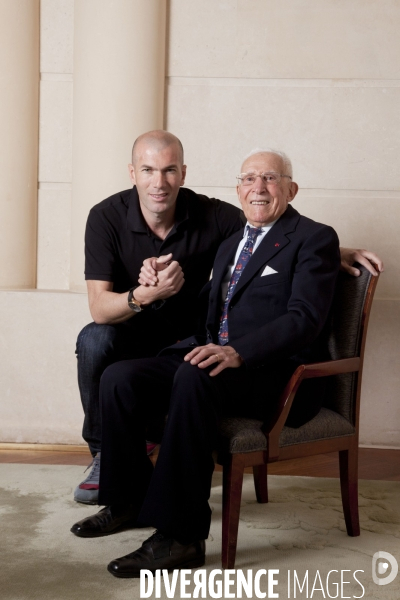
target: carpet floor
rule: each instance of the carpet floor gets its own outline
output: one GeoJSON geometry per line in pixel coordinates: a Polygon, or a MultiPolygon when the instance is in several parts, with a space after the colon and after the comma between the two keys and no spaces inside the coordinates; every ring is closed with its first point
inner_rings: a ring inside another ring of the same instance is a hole
{"type": "MultiPolygon", "coordinates": [[[[254,576],[259,569],[279,569],[274,578],[279,582],[271,591],[279,594],[279,598],[299,598],[360,597],[370,600],[400,600],[400,574],[388,585],[377,585],[372,578],[372,556],[379,551],[390,552],[400,563],[400,482],[360,481],[360,503],[361,537],[349,538],[345,531],[338,479],[277,476],[269,477],[270,502],[266,505],[257,504],[251,475],[245,475],[240,522],[236,568],[246,574],[250,568],[254,576]],[[293,589],[296,577],[303,589],[296,584],[296,596],[293,589]]],[[[80,466],[0,464],[0,546],[2,565],[0,572],[0,600],[135,600],[140,598],[140,581],[135,579],[118,580],[105,570],[109,561],[135,550],[154,531],[150,529],[129,530],[100,539],[79,539],[68,531],[73,523],[95,512],[97,508],[80,505],[71,500],[73,489],[84,473],[80,466]]],[[[221,527],[221,473],[215,473],[210,501],[213,511],[211,534],[207,542],[206,568],[208,573],[214,569],[220,569],[221,527]]],[[[267,575],[261,575],[260,589],[268,595],[267,575]]],[[[232,574],[234,584],[227,590],[236,597],[236,574],[232,574]]],[[[194,583],[190,583],[186,589],[187,594],[193,593],[194,583]]],[[[168,598],[162,584],[160,598],[168,598]]],[[[178,586],[173,598],[182,597],[178,586]]],[[[203,597],[212,598],[212,589],[203,597]]],[[[217,574],[216,581],[224,576],[217,574]]]]}

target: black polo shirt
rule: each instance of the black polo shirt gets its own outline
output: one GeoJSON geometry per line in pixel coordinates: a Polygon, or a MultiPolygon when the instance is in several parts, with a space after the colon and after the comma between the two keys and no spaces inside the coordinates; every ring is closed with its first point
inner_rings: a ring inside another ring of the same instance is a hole
{"type": "Polygon", "coordinates": [[[243,227],[242,212],[230,204],[198,194],[186,188],[180,188],[177,199],[175,224],[164,241],[159,238],[148,228],[141,212],[137,191],[135,187],[109,197],[92,208],[88,218],[85,237],[85,279],[114,282],[113,291],[121,293],[138,284],[138,276],[145,258],[173,253],[173,260],[178,261],[184,271],[185,282],[180,292],[166,301],[162,307],[156,310],[149,308],[129,319],[126,323],[142,329],[150,334],[158,328],[158,333],[164,345],[192,334],[195,321],[195,301],[200,291],[209,278],[216,252],[221,242],[243,227]]]}

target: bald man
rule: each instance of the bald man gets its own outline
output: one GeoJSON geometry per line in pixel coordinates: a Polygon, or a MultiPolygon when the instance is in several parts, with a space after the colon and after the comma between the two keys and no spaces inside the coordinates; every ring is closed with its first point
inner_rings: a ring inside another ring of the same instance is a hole
{"type": "Polygon", "coordinates": [[[200,291],[209,278],[216,252],[222,242],[244,226],[239,209],[227,203],[201,195],[183,187],[186,173],[181,142],[172,134],[162,131],[153,131],[140,136],[134,143],[131,163],[128,167],[133,188],[116,194],[93,207],[88,218],[85,240],[85,276],[87,283],[90,310],[94,321],[80,332],[77,343],[78,381],[84,413],[83,435],[94,458],[93,465],[88,477],[75,489],[75,501],[96,505],[98,496],[101,438],[101,421],[99,403],[99,384],[102,373],[108,365],[119,360],[155,356],[163,348],[192,334],[197,313],[196,302],[200,291]],[[156,286],[137,284],[144,259],[162,256],[157,267],[158,279],[156,286]]]}
{"type": "MultiPolygon", "coordinates": [[[[87,284],[90,311],[94,321],[81,331],[77,339],[78,380],[84,414],[83,437],[89,446],[93,459],[89,475],[75,490],[74,497],[77,502],[97,505],[98,497],[101,441],[101,416],[99,404],[99,387],[101,375],[109,365],[120,360],[150,357],[156,356],[161,349],[187,337],[196,329],[197,301],[198,294],[209,278],[216,252],[221,243],[243,227],[242,215],[239,209],[227,203],[201,195],[183,187],[186,174],[182,144],[176,136],[164,131],[152,131],[142,135],[135,141],[132,152],[132,163],[127,166],[133,187],[109,197],[92,208],[88,217],[85,239],[85,277],[87,284]],[[146,261],[147,270],[157,275],[157,285],[147,285],[145,277],[138,280],[144,260],[151,259],[146,261]]],[[[342,255],[342,263],[349,272],[357,273],[351,265],[356,261],[366,264],[370,270],[376,273],[370,259],[381,269],[382,265],[377,256],[364,251],[346,250],[342,255]]],[[[158,433],[156,424],[151,436],[157,437],[158,433]]]]}

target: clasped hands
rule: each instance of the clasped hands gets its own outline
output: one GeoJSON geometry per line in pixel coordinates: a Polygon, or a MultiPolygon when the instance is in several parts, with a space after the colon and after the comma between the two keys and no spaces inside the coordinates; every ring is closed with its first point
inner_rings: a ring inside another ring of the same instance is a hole
{"type": "MultiPolygon", "coordinates": [[[[178,292],[181,288],[184,282],[183,272],[178,262],[172,260],[172,253],[158,258],[153,257],[145,260],[141,269],[139,276],[139,282],[142,286],[155,288],[158,287],[163,288],[163,296],[158,296],[161,298],[166,298],[178,292]],[[174,291],[168,294],[168,290],[174,291]]],[[[209,344],[197,347],[185,356],[184,360],[203,369],[215,364],[217,366],[209,372],[210,376],[218,375],[222,371],[227,368],[237,368],[241,366],[243,360],[231,345],[221,346],[214,344],[209,344]]]]}
{"type": "MultiPolygon", "coordinates": [[[[158,300],[164,300],[178,293],[184,284],[184,275],[181,267],[178,262],[172,260],[172,253],[159,257],[154,257],[144,260],[138,279],[139,284],[148,290],[147,296],[151,297],[151,301],[158,300]]],[[[146,291],[142,291],[142,295],[146,295],[146,291]]],[[[138,301],[141,298],[137,297],[138,301]]]]}

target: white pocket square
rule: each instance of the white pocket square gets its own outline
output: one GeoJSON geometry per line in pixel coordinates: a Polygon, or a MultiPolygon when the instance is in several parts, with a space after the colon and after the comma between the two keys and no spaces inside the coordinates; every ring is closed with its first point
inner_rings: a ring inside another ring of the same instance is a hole
{"type": "Polygon", "coordinates": [[[261,276],[264,276],[274,274],[279,272],[275,270],[269,266],[266,266],[262,273],[261,272],[261,276]]]}

